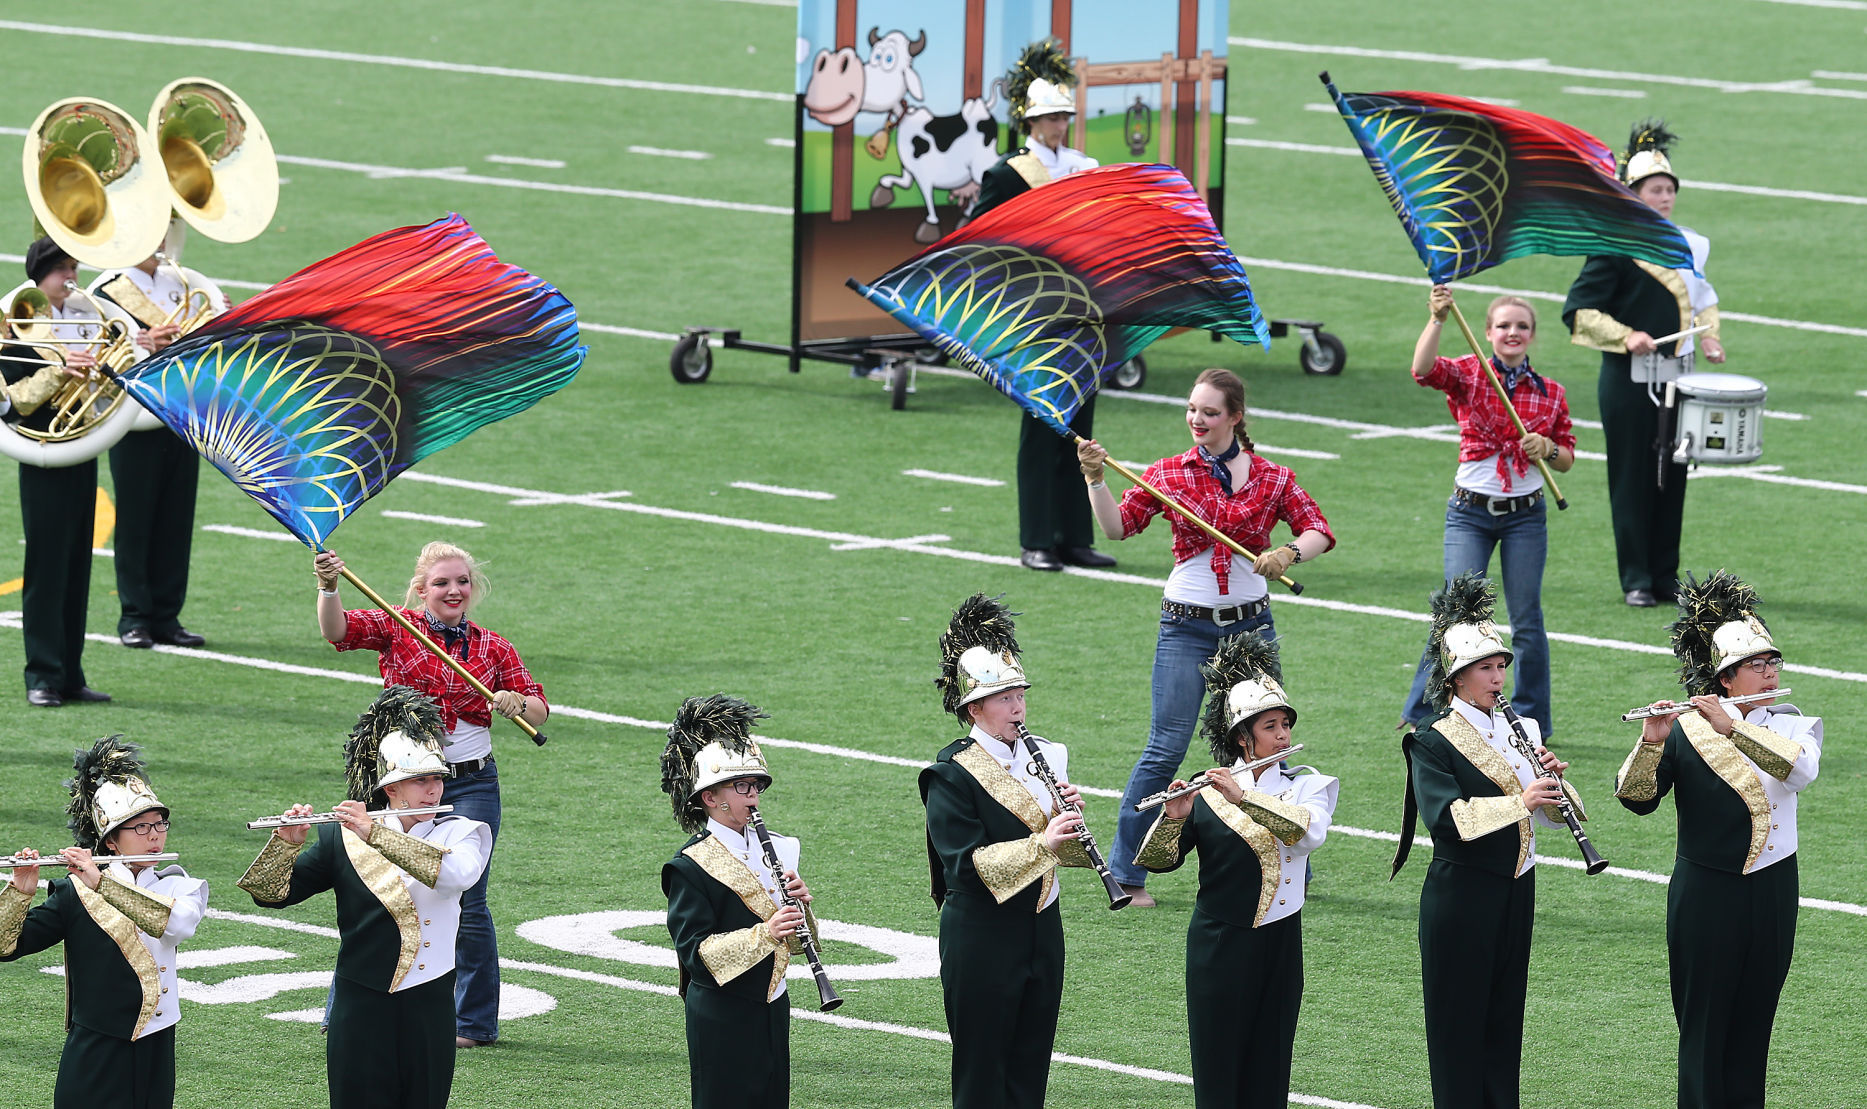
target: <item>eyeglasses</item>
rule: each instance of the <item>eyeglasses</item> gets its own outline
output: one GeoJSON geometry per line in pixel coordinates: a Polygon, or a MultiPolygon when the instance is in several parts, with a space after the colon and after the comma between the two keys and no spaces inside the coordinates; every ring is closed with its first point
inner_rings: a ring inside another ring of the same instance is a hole
{"type": "Polygon", "coordinates": [[[156,831],[167,832],[171,826],[171,821],[167,819],[157,820],[158,821],[145,822],[133,825],[128,825],[123,829],[140,836],[148,835],[156,831]]]}
{"type": "Polygon", "coordinates": [[[749,796],[756,792],[762,791],[764,787],[758,780],[749,778],[735,781],[731,784],[735,792],[741,796],[749,796]]]}
{"type": "Polygon", "coordinates": [[[1780,656],[1767,658],[1754,658],[1741,663],[1741,667],[1759,676],[1779,674],[1783,668],[1784,660],[1780,656]]]}

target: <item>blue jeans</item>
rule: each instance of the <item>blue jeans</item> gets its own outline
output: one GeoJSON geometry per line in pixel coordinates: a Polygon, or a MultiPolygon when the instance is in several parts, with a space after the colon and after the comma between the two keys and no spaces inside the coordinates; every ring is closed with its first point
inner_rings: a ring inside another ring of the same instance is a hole
{"type": "Polygon", "coordinates": [[[1121,802],[1116,835],[1106,860],[1119,883],[1136,888],[1145,884],[1146,872],[1134,864],[1134,857],[1158,812],[1135,813],[1133,806],[1147,796],[1165,789],[1177,775],[1197,726],[1206,684],[1199,667],[1210,659],[1222,641],[1254,629],[1273,642],[1276,637],[1271,610],[1267,608],[1257,616],[1220,627],[1208,619],[1162,614],[1152,676],[1152,718],[1146,745],[1132,771],[1121,802]]]}
{"type": "MultiPolygon", "coordinates": [[[[487,903],[487,890],[491,869],[490,853],[487,868],[476,884],[462,895],[460,922],[456,946],[456,985],[457,1035],[478,1041],[491,1041],[497,1039],[500,985],[496,932],[487,903]]],[[[501,803],[496,763],[489,757],[481,770],[447,779],[442,802],[453,806],[453,815],[487,823],[496,844],[501,821],[501,803]]]]}
{"type": "MultiPolygon", "coordinates": [[[[1448,501],[1444,539],[1444,568],[1446,580],[1468,571],[1487,574],[1494,549],[1499,556],[1504,601],[1510,621],[1514,671],[1512,706],[1521,716],[1536,720],[1545,738],[1552,736],[1549,655],[1540,595],[1547,553],[1546,499],[1506,516],[1492,516],[1485,507],[1461,504],[1455,498],[1448,501]]],[[[1401,715],[1415,724],[1435,714],[1426,701],[1425,691],[1432,655],[1430,636],[1401,715]]]]}

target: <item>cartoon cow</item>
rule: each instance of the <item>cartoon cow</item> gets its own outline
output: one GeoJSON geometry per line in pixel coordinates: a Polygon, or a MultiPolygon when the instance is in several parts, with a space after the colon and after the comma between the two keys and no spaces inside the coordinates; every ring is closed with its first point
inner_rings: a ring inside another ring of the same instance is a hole
{"type": "Polygon", "coordinates": [[[948,191],[950,201],[968,208],[976,198],[983,175],[997,159],[998,124],[992,115],[997,85],[986,97],[965,99],[956,115],[934,116],[926,107],[910,105],[909,100],[925,100],[923,83],[912,62],[927,45],[924,30],[912,41],[900,29],[882,33],[874,26],[867,35],[871,50],[865,63],[852,47],[818,51],[804,96],[805,109],[814,120],[833,127],[849,123],[861,112],[884,113],[884,128],[867,144],[872,155],[882,157],[890,128],[898,130],[898,151],[903,173],[883,176],[869,199],[874,209],[892,204],[896,188],[919,187],[927,215],[913,236],[917,242],[932,243],[941,237],[933,195],[936,189],[948,191]]]}

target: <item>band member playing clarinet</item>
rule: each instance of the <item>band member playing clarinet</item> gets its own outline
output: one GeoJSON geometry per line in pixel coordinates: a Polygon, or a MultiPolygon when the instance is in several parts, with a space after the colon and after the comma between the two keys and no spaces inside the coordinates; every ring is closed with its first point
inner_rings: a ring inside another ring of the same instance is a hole
{"type": "Polygon", "coordinates": [[[718,695],[685,700],[675,718],[661,761],[663,790],[669,794],[677,821],[693,836],[662,870],[662,888],[669,902],[667,924],[679,958],[681,992],[685,1005],[692,1099],[695,1109],[782,1109],[789,1104],[789,1046],[790,1004],[784,977],[792,955],[804,953],[803,936],[820,936],[806,885],[798,876],[799,840],[774,834],[768,836],[784,873],[774,875],[753,827],[748,827],[773,776],[749,730],[764,714],[742,700],[718,695]]]}
{"type": "MultiPolygon", "coordinates": [[[[360,718],[345,749],[349,799],[337,806],[343,822],[320,824],[310,844],[306,823],[279,827],[238,884],[263,908],[284,908],[330,890],[335,898],[340,936],[326,1047],[329,1100],[334,1109],[442,1109],[449,1100],[457,1052],[454,1036],[455,947],[463,893],[479,881],[492,848],[492,834],[484,823],[453,815],[370,816],[369,809],[415,809],[439,805],[449,767],[442,753],[443,720],[436,703],[409,687],[391,685],[360,718]]],[[[308,804],[286,810],[287,818],[313,815],[308,804]]]]}
{"type": "Polygon", "coordinates": [[[1037,740],[1069,807],[1059,808],[1019,740],[1028,683],[1021,666],[1012,615],[998,602],[978,593],[960,605],[941,640],[943,705],[971,732],[942,750],[918,780],[926,815],[932,895],[940,911],[940,955],[945,1011],[952,1042],[952,1104],[957,1109],[1034,1109],[1043,1105],[1061,1001],[1065,957],[1056,868],[1092,865],[1081,841],[1080,795],[1067,779],[1067,751],[1063,745],[1037,740]]]}
{"type": "Polygon", "coordinates": [[[1282,1109],[1287,1104],[1295,1034],[1303,988],[1301,920],[1308,855],[1324,842],[1337,801],[1339,779],[1313,772],[1296,775],[1274,762],[1288,748],[1296,714],[1282,686],[1277,647],[1253,632],[1223,642],[1206,669],[1208,696],[1203,728],[1219,767],[1211,771],[1206,788],[1170,801],[1145,838],[1135,862],[1157,874],[1178,869],[1190,852],[1200,853],[1200,887],[1188,931],[1186,965],[1188,1023],[1197,1109],[1282,1109]]]}
{"type": "Polygon", "coordinates": [[[1512,656],[1491,620],[1495,600],[1490,584],[1474,572],[1456,577],[1432,597],[1432,666],[1426,689],[1437,714],[1402,740],[1409,773],[1399,847],[1392,868],[1397,875],[1410,850],[1417,819],[1423,818],[1433,841],[1433,857],[1422,889],[1418,928],[1430,1073],[1435,1109],[1517,1109],[1535,892],[1536,827],[1564,829],[1554,818],[1559,796],[1566,796],[1579,821],[1586,819],[1579,796],[1558,776],[1568,767],[1542,747],[1534,719],[1522,720],[1542,765],[1557,777],[1540,777],[1508,738],[1510,725],[1496,707],[1512,656]]]}
{"type": "Polygon", "coordinates": [[[1689,704],[1658,702],[1652,708],[1672,710],[1644,720],[1641,737],[1618,774],[1616,796],[1626,808],[1641,816],[1652,813],[1670,791],[1679,817],[1677,856],[1668,893],[1667,935],[1672,1001],[1679,1030],[1678,1105],[1683,1109],[1762,1106],[1773,1019],[1792,959],[1799,903],[1797,799],[1820,771],[1823,721],[1765,697],[1726,709],[1719,700],[1777,690],[1783,657],[1756,612],[1758,595],[1738,578],[1719,570],[1701,583],[1690,579],[1678,591],[1680,618],[1670,630],[1689,704]]]}
{"type": "MultiPolygon", "coordinates": [[[[11,882],[0,889],[0,961],[12,961],[64,942],[67,983],[67,1034],[51,1099],[53,1109],[84,1109],[104,1105],[164,1109],[173,1104],[175,1085],[175,1030],[180,1013],[176,958],[178,945],[192,937],[208,906],[208,884],[177,867],[111,861],[111,856],[137,857],[163,853],[171,814],[148,783],[138,747],[111,735],[75,753],[76,776],[71,780],[70,827],[78,845],[59,852],[65,866],[49,884],[47,902],[29,910],[42,868],[22,865],[13,870],[11,882]]],[[[38,857],[30,848],[19,855],[38,857]]]]}

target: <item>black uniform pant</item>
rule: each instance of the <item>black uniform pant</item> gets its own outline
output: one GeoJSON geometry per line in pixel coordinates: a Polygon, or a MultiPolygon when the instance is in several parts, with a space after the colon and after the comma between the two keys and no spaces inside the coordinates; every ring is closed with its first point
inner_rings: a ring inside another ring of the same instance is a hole
{"type": "Polygon", "coordinates": [[[326,1044],[329,1097],[332,1109],[444,1109],[449,1099],[456,1060],[454,992],[455,976],[451,971],[444,976],[394,993],[382,992],[341,977],[335,978],[326,1044]]]}
{"type": "MultiPolygon", "coordinates": [[[[1027,415],[1021,419],[1017,467],[1021,546],[1027,550],[1093,546],[1092,514],[1074,443],[1058,434],[1043,422],[1027,415]]],[[[1069,427],[1084,438],[1092,438],[1095,395],[1091,395],[1074,416],[1069,427]]]]}
{"type": "Polygon", "coordinates": [[[173,1025],[133,1041],[74,1025],[70,1028],[61,1056],[53,1097],[53,1109],[94,1109],[103,1105],[116,1109],[168,1109],[173,1105],[175,1085],[175,1029],[173,1025]]]}
{"type": "Polygon", "coordinates": [[[1664,490],[1659,485],[1658,453],[1661,413],[1647,395],[1646,386],[1632,381],[1628,356],[1604,354],[1597,390],[1599,409],[1606,443],[1608,488],[1620,583],[1624,592],[1639,589],[1672,591],[1678,576],[1687,467],[1666,462],[1664,490]]]}
{"type": "Polygon", "coordinates": [[[1302,998],[1303,974],[1300,912],[1258,928],[1228,924],[1195,908],[1189,923],[1186,968],[1187,1002],[1196,1109],[1286,1109],[1295,1035],[1302,998]]]}
{"type": "Polygon", "coordinates": [[[180,629],[179,617],[187,590],[200,457],[186,442],[166,428],[127,433],[108,453],[116,493],[115,568],[121,611],[118,634],[141,626],[160,638],[180,629]]]}
{"type": "MultiPolygon", "coordinates": [[[[785,1109],[789,1106],[790,1068],[789,1044],[790,992],[769,1003],[690,980],[685,997],[686,1027],[693,1109],[785,1109]]],[[[769,959],[745,974],[768,984],[771,964],[769,959]]]]}
{"type": "Polygon", "coordinates": [[[98,468],[93,458],[69,467],[46,468],[22,463],[18,468],[22,529],[25,540],[22,605],[26,687],[69,693],[87,685],[81,664],[90,586],[98,468]]]}
{"type": "Polygon", "coordinates": [[[1775,1012],[1792,960],[1797,917],[1799,879],[1795,856],[1746,876],[1712,869],[1678,858],[1668,891],[1667,935],[1673,1007],[1679,1027],[1678,1102],[1680,1109],[1757,1109],[1764,1105],[1767,1059],[1775,1012]]]}
{"type": "Polygon", "coordinates": [[[1429,1067],[1435,1109],[1517,1109],[1535,890],[1535,870],[1516,879],[1434,858],[1422,889],[1419,930],[1429,1067]]]}
{"type": "Polygon", "coordinates": [[[1040,913],[998,906],[990,897],[950,890],[941,912],[939,944],[945,1011],[953,1046],[952,1103],[955,1109],[1040,1109],[1044,1102],[1061,1001],[1065,955],[1059,905],[1054,904],[1040,913]]]}

